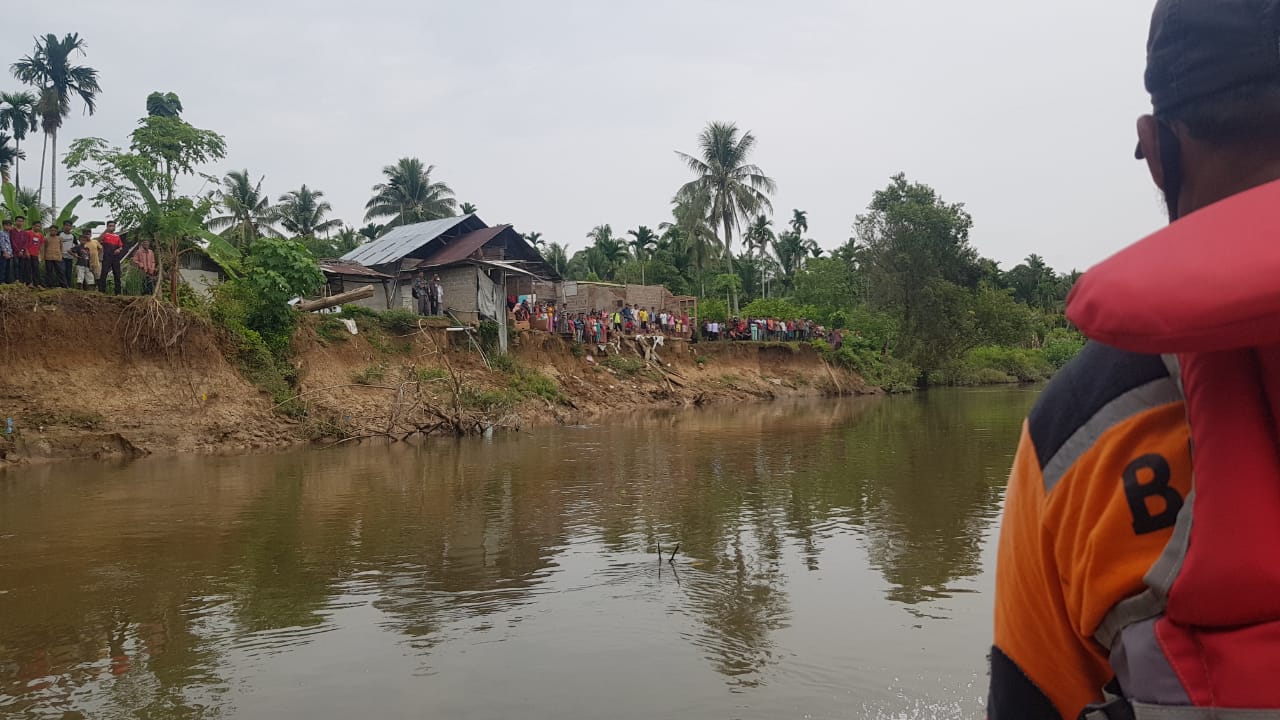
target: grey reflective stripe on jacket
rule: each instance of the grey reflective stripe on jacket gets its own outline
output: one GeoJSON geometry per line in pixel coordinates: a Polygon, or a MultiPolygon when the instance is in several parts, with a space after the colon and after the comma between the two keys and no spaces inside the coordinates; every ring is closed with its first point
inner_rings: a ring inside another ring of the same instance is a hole
{"type": "Polygon", "coordinates": [[[1135,720],[1280,720],[1280,709],[1233,709],[1202,707],[1182,707],[1144,704],[1134,702],[1133,706],[1135,720]]]}

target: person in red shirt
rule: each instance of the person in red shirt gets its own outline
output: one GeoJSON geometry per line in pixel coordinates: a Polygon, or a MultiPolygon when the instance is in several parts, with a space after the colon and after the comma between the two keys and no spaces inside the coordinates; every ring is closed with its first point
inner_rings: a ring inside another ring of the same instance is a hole
{"type": "Polygon", "coordinates": [[[114,294],[119,295],[123,294],[123,287],[121,277],[121,263],[124,253],[124,247],[122,239],[116,232],[116,222],[112,220],[107,220],[105,230],[100,239],[102,246],[102,270],[97,279],[98,290],[103,293],[107,293],[106,284],[107,274],[112,273],[114,277],[114,294]]]}
{"type": "Polygon", "coordinates": [[[142,240],[131,259],[133,263],[143,275],[143,295],[150,295],[155,290],[158,273],[158,266],[156,256],[148,240],[142,240]]]}
{"type": "Polygon", "coordinates": [[[14,217],[14,224],[10,234],[10,239],[17,279],[21,283],[32,284],[29,274],[29,267],[27,263],[28,250],[30,243],[30,231],[25,228],[26,217],[19,215],[14,217]]]}
{"type": "Polygon", "coordinates": [[[28,266],[29,283],[34,286],[41,284],[40,261],[45,239],[41,225],[38,221],[34,221],[29,232],[29,241],[27,247],[27,256],[25,260],[28,266]]]}

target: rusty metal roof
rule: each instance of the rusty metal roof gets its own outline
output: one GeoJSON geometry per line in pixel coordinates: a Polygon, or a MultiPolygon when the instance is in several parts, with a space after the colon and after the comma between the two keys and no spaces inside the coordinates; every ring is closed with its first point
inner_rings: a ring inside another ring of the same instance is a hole
{"type": "Polygon", "coordinates": [[[322,272],[335,275],[368,277],[379,279],[393,279],[393,276],[382,273],[355,262],[350,262],[339,260],[320,260],[319,265],[322,272]]]}
{"type": "Polygon", "coordinates": [[[442,248],[426,258],[420,265],[424,267],[435,267],[453,264],[467,259],[476,253],[485,245],[503,232],[511,229],[512,225],[501,225],[494,227],[486,228],[472,232],[449,241],[442,248]]]}

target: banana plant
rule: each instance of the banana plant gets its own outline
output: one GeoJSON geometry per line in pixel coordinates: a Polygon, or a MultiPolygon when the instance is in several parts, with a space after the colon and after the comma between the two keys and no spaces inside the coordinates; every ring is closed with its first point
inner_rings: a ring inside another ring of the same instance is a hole
{"type": "MultiPolygon", "coordinates": [[[[5,182],[2,189],[3,205],[0,210],[9,219],[22,215],[31,223],[44,220],[43,216],[49,210],[40,208],[37,204],[27,204],[20,198],[14,184],[5,182]]],[[[60,227],[64,221],[70,220],[74,225],[78,225],[79,218],[75,213],[76,206],[83,200],[83,195],[77,195],[59,212],[53,213],[53,224],[60,227]]],[[[89,226],[94,226],[100,223],[93,223],[89,226]]]]}
{"type": "Polygon", "coordinates": [[[206,254],[229,278],[239,278],[243,272],[243,257],[239,250],[224,238],[204,228],[203,217],[209,209],[185,198],[161,202],[139,173],[133,169],[121,169],[122,173],[134,186],[147,209],[141,228],[145,234],[156,235],[157,240],[169,242],[175,273],[178,256],[194,249],[206,254]],[[190,241],[190,246],[186,248],[181,247],[182,241],[190,241]]]}

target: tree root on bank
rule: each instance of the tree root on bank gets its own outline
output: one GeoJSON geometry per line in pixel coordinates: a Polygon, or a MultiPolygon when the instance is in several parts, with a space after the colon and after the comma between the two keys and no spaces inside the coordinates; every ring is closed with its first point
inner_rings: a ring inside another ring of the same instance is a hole
{"type": "Polygon", "coordinates": [[[191,327],[191,319],[177,308],[160,300],[153,295],[132,301],[126,306],[116,323],[116,329],[124,344],[126,354],[139,353],[170,353],[177,349],[191,327]]]}
{"type": "MultiPolygon", "coordinates": [[[[448,374],[447,378],[421,379],[411,370],[409,380],[395,385],[358,385],[363,388],[391,393],[391,397],[384,411],[368,417],[357,418],[359,422],[350,435],[325,446],[329,448],[348,443],[380,438],[394,442],[405,442],[416,437],[437,436],[465,436],[482,434],[492,429],[510,427],[499,422],[492,414],[468,408],[464,404],[466,389],[463,378],[440,347],[436,338],[420,323],[419,331],[435,348],[430,354],[439,356],[448,374]],[[444,402],[439,401],[427,388],[436,383],[448,383],[450,397],[444,402]]],[[[356,387],[356,384],[342,384],[307,391],[276,405],[276,409],[304,398],[344,388],[356,387]]]]}

